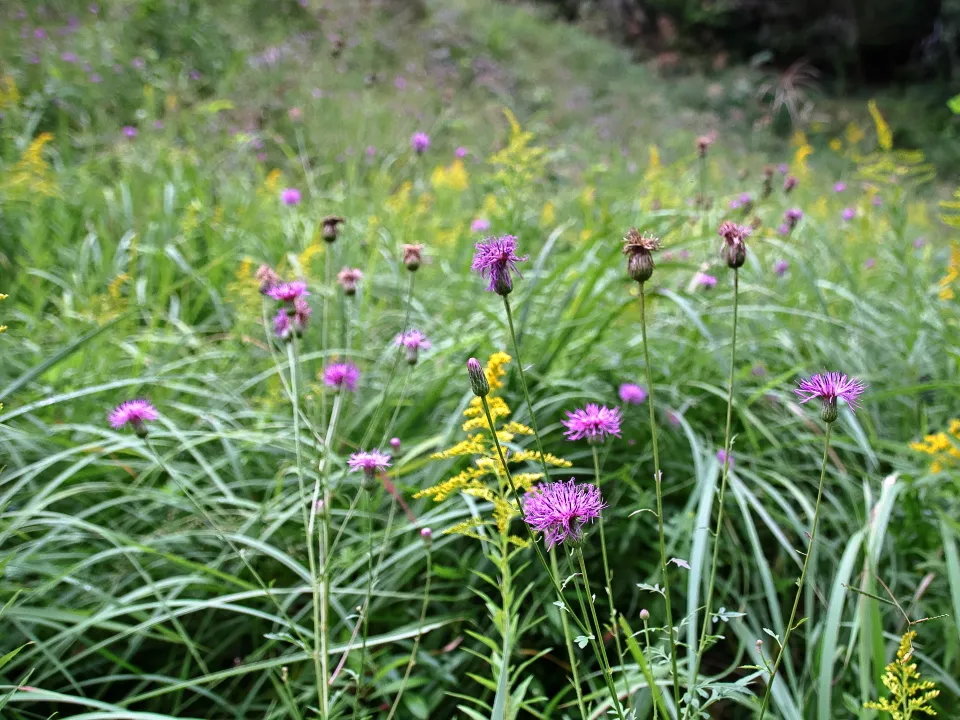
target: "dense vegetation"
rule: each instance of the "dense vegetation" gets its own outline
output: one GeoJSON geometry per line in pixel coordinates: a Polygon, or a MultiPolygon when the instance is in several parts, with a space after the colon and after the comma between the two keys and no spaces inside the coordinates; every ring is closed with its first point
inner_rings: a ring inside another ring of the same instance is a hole
{"type": "Polygon", "coordinates": [[[522,7],[464,3],[112,2],[0,8],[0,603],[0,713],[9,718],[439,718],[758,717],[783,642],[767,719],[893,718],[908,686],[917,704],[950,719],[960,711],[960,443],[957,300],[960,289],[960,201],[936,202],[947,186],[921,152],[901,149],[883,101],[796,126],[787,142],[771,132],[748,69],[665,79],[616,48],[522,7]],[[590,484],[583,519],[606,504],[599,519],[547,553],[535,501],[544,478],[590,484]],[[857,411],[841,401],[836,418],[795,394],[798,380],[824,371],[841,371],[866,383],[857,411]],[[475,261],[475,243],[514,235],[518,275],[495,275],[509,240],[475,261]],[[590,403],[607,406],[605,443],[588,443],[587,417],[567,414],[590,403]]]}

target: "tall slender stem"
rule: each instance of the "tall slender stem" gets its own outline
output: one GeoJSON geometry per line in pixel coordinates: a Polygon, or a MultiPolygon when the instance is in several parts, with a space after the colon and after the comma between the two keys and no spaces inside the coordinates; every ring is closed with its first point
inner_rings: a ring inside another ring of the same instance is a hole
{"type": "Polygon", "coordinates": [[[418,630],[414,642],[410,657],[405,669],[397,695],[392,705],[386,720],[392,720],[395,714],[413,668],[416,663],[416,657],[422,633],[422,630],[429,601],[432,574],[431,573],[431,551],[429,543],[427,546],[426,567],[426,576],[424,590],[424,595],[418,625],[418,630]]]}
{"type": "MultiPolygon", "coordinates": [[[[732,436],[731,430],[733,395],[735,368],[738,309],[738,269],[734,267],[734,297],[730,368],[729,373],[724,452],[724,459],[718,503],[718,515],[713,539],[714,543],[709,583],[708,583],[704,617],[691,678],[691,694],[695,693],[698,676],[711,622],[712,606],[719,555],[720,536],[724,514],[724,499],[730,465],[732,436]]],[[[687,713],[691,710],[689,705],[687,713]]]]}
{"type": "MultiPolygon", "coordinates": [[[[604,519],[601,514],[599,522],[605,590],[608,598],[611,631],[614,638],[618,662],[622,674],[625,693],[625,704],[629,709],[629,685],[626,673],[623,669],[623,655],[618,628],[612,590],[612,576],[609,566],[604,527],[604,519]]],[[[599,458],[596,444],[591,444],[596,484],[600,488],[600,479],[599,458]]]]}
{"type": "MultiPolygon", "coordinates": [[[[650,651],[649,628],[648,619],[641,614],[643,625],[644,641],[646,654],[650,656],[650,651]]],[[[658,714],[658,702],[653,702],[653,720],[657,720],[658,714]]],[[[651,693],[655,701],[657,696],[653,694],[655,689],[651,688],[651,693]]]]}
{"type": "MultiPolygon", "coordinates": [[[[329,350],[328,341],[329,307],[330,300],[329,295],[333,291],[332,286],[333,251],[335,243],[327,243],[324,249],[324,290],[321,321],[321,352],[324,356],[323,363],[327,363],[327,354],[329,350]]],[[[327,420],[326,394],[321,393],[321,416],[320,425],[321,433],[325,432],[325,424],[327,420]]]]}
{"type": "Polygon", "coordinates": [[[832,423],[828,421],[825,432],[824,450],[817,498],[812,526],[806,554],[797,586],[797,590],[789,620],[785,630],[785,635],[775,662],[762,703],[759,720],[763,720],[770,700],[773,685],[782,660],[787,648],[788,642],[794,626],[794,622],[803,588],[809,562],[813,549],[818,525],[819,515],[828,457],[832,423]]]}
{"type": "Polygon", "coordinates": [[[639,283],[641,311],[641,325],[644,354],[652,444],[655,473],[655,483],[661,572],[664,585],[664,596],[666,617],[670,644],[674,701],[678,712],[680,707],[679,677],[677,654],[677,642],[675,637],[668,569],[667,564],[663,512],[662,479],[659,461],[658,437],[655,413],[654,392],[649,352],[645,305],[645,283],[639,283]]]}
{"type": "Polygon", "coordinates": [[[299,354],[295,335],[287,345],[293,415],[293,425],[299,498],[306,537],[309,570],[312,578],[314,641],[313,663],[322,719],[328,718],[328,660],[326,649],[325,635],[319,614],[319,604],[320,596],[316,583],[317,567],[313,549],[313,520],[316,510],[315,503],[308,508],[308,499],[304,483],[300,428],[299,395],[299,354]]]}
{"type": "MultiPolygon", "coordinates": [[[[361,608],[362,615],[361,620],[362,625],[361,634],[361,650],[356,689],[353,716],[357,717],[363,681],[367,649],[369,607],[372,594],[373,578],[374,537],[373,532],[373,506],[373,493],[364,493],[367,501],[367,520],[366,533],[368,540],[367,582],[365,598],[361,608]]],[[[364,492],[363,488],[364,478],[361,482],[361,492],[364,492]]]]}
{"type": "MultiPolygon", "coordinates": [[[[587,714],[582,692],[576,656],[573,648],[573,644],[567,619],[565,610],[561,609],[559,614],[563,633],[570,663],[576,697],[578,706],[582,720],[587,720],[587,714]]],[[[551,568],[554,574],[559,576],[559,571],[555,548],[549,551],[551,568]]]]}

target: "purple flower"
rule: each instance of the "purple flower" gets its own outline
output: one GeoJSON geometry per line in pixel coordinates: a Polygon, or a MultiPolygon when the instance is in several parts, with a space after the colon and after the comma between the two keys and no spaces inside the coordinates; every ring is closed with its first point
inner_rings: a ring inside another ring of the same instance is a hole
{"type": "Polygon", "coordinates": [[[729,457],[729,461],[727,461],[727,454],[723,448],[717,451],[716,457],[718,461],[722,465],[726,463],[728,467],[732,469],[734,466],[734,458],[732,452],[729,457]]]}
{"type": "Polygon", "coordinates": [[[120,403],[107,417],[112,428],[117,429],[129,424],[133,427],[138,436],[143,437],[148,433],[144,422],[155,421],[159,418],[159,414],[155,407],[148,401],[144,399],[136,399],[120,403]]]}
{"type": "Polygon", "coordinates": [[[78,57],[75,53],[67,51],[61,54],[61,59],[65,62],[72,64],[78,62],[78,57]]]}
{"type": "Polygon", "coordinates": [[[619,388],[619,396],[622,402],[626,404],[632,404],[637,405],[641,404],[646,400],[648,393],[642,386],[631,383],[622,383],[619,388]]]}
{"type": "Polygon", "coordinates": [[[460,146],[456,148],[455,154],[457,158],[462,158],[467,157],[468,151],[464,146],[460,146]]]}
{"type": "Polygon", "coordinates": [[[411,137],[411,147],[416,153],[421,154],[429,148],[430,144],[430,138],[426,133],[420,132],[416,132],[411,137]]]}
{"type": "Polygon", "coordinates": [[[308,302],[302,297],[298,297],[293,301],[294,313],[293,320],[295,329],[298,333],[302,333],[305,329],[310,317],[312,314],[312,310],[308,302]]]}
{"type": "Polygon", "coordinates": [[[789,171],[789,166],[784,163],[780,163],[777,168],[779,173],[784,175],[788,173],[789,171]]]}
{"type": "Polygon", "coordinates": [[[699,287],[712,288],[716,286],[717,282],[717,278],[711,275],[701,272],[697,272],[694,276],[694,284],[699,287]]]}
{"type": "Polygon", "coordinates": [[[135,69],[139,70],[144,69],[146,64],[144,60],[139,57],[135,57],[131,62],[131,66],[135,69]]]}
{"type": "Polygon", "coordinates": [[[138,132],[136,128],[132,126],[124,126],[122,131],[125,136],[130,139],[136,138],[138,132]]]}
{"type": "Polygon", "coordinates": [[[98,84],[102,82],[102,76],[97,73],[91,73],[88,78],[89,82],[94,84],[98,84]]]}
{"type": "Polygon", "coordinates": [[[879,207],[881,206],[883,202],[882,198],[878,195],[875,195],[872,199],[872,203],[875,207],[879,207]]]}
{"type": "Polygon", "coordinates": [[[788,235],[791,229],[789,225],[783,223],[778,226],[777,231],[778,235],[788,235]]]}
{"type": "Polygon", "coordinates": [[[291,319],[285,309],[281,308],[278,311],[273,321],[275,335],[282,340],[287,340],[293,335],[293,329],[291,319]]]}
{"type": "Polygon", "coordinates": [[[476,232],[486,232],[490,227],[489,221],[483,218],[475,218],[471,224],[471,231],[476,232]]]}
{"type": "Polygon", "coordinates": [[[395,450],[399,450],[401,446],[401,440],[397,437],[393,437],[389,442],[390,446],[395,450]]]}
{"type": "Polygon", "coordinates": [[[568,481],[542,484],[534,488],[524,499],[525,520],[533,530],[543,533],[547,548],[551,549],[554,545],[568,541],[576,543],[581,540],[584,525],[600,517],[601,512],[606,506],[597,487],[591,484],[579,484],[572,478],[568,481]]]}
{"type": "Polygon", "coordinates": [[[411,330],[406,332],[398,334],[395,339],[395,344],[404,347],[408,364],[412,365],[416,364],[418,360],[419,350],[423,349],[425,350],[431,348],[431,342],[418,330],[411,330]]]}
{"type": "Polygon", "coordinates": [[[196,81],[200,79],[201,79],[202,75],[199,70],[191,70],[189,74],[189,78],[192,80],[196,81]]]}
{"type": "Polygon", "coordinates": [[[798,208],[790,208],[785,212],[784,217],[790,228],[795,227],[798,222],[803,218],[803,212],[798,208]]]}
{"type": "Polygon", "coordinates": [[[42,40],[46,38],[47,34],[43,28],[36,28],[33,34],[35,39],[42,40]]]}
{"type": "Polygon", "coordinates": [[[833,189],[835,193],[840,193],[846,190],[846,185],[843,181],[839,181],[834,184],[833,189]]]}
{"type": "Polygon", "coordinates": [[[365,150],[367,158],[371,158],[375,157],[376,153],[376,149],[375,147],[371,145],[372,146],[367,146],[366,151],[365,150]]]}
{"type": "Polygon", "coordinates": [[[301,201],[301,192],[295,188],[285,188],[281,194],[281,199],[284,204],[289,206],[298,205],[301,201]]]}
{"type": "Polygon", "coordinates": [[[165,126],[163,121],[158,119],[154,121],[153,125],[154,129],[158,130],[162,130],[165,126]]]}
{"type": "Polygon", "coordinates": [[[395,88],[399,90],[404,90],[407,86],[407,82],[405,78],[399,75],[395,77],[394,84],[395,88]]]}
{"type": "Polygon", "coordinates": [[[866,260],[865,259],[864,266],[866,269],[872,269],[876,264],[876,259],[871,257],[866,260]]]}
{"type": "Polygon", "coordinates": [[[346,267],[337,274],[337,280],[343,289],[345,294],[349,296],[355,295],[357,290],[357,284],[363,277],[363,273],[358,269],[346,267]]]}
{"type": "Polygon", "coordinates": [[[353,363],[335,363],[326,367],[324,371],[324,381],[327,386],[343,390],[355,391],[360,375],[359,369],[353,363]]]}
{"type": "Polygon", "coordinates": [[[306,283],[302,281],[294,281],[276,284],[266,290],[265,293],[276,300],[284,302],[292,302],[299,298],[310,294],[306,288],[306,283]]]}
{"type": "Polygon", "coordinates": [[[920,249],[925,246],[926,242],[925,238],[921,237],[917,237],[913,242],[913,247],[916,249],[920,249]]]}
{"type": "Polygon", "coordinates": [[[822,401],[821,418],[827,422],[833,422],[837,416],[837,398],[844,399],[852,411],[859,407],[858,399],[866,389],[866,385],[856,378],[849,378],[844,374],[837,372],[820,373],[801,381],[795,391],[796,395],[801,398],[801,404],[817,398],[822,401]]]}
{"type": "Polygon", "coordinates": [[[848,208],[843,209],[842,216],[843,220],[848,222],[852,220],[855,216],[855,212],[854,208],[848,208]]]}
{"type": "Polygon", "coordinates": [[[528,256],[520,257],[515,254],[516,246],[516,239],[512,234],[499,237],[491,237],[475,244],[475,254],[470,268],[482,277],[489,280],[486,290],[505,296],[511,292],[513,287],[511,271],[522,277],[516,266],[517,262],[528,260],[528,256]]]}
{"type": "Polygon", "coordinates": [[[788,271],[789,267],[789,263],[786,261],[781,259],[776,262],[774,268],[777,275],[781,277],[788,271]]]}
{"type": "Polygon", "coordinates": [[[567,412],[567,419],[562,421],[563,425],[567,428],[565,435],[567,439],[572,441],[586,439],[592,444],[600,444],[610,435],[620,437],[621,423],[621,412],[619,408],[610,408],[591,403],[584,408],[567,412]]]}
{"type": "Polygon", "coordinates": [[[371,477],[390,466],[391,455],[374,450],[372,451],[359,451],[352,454],[347,462],[351,472],[362,472],[371,477]]]}

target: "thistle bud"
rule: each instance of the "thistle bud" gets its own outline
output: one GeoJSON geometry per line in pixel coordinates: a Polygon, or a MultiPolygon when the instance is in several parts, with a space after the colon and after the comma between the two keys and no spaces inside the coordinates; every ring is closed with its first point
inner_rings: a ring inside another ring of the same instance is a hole
{"type": "Polygon", "coordinates": [[[838,416],[838,412],[836,400],[835,398],[823,398],[821,410],[821,419],[827,423],[831,423],[837,420],[838,416]]]}
{"type": "Polygon", "coordinates": [[[338,238],[338,225],[344,223],[346,219],[338,216],[330,215],[322,218],[322,228],[321,233],[324,240],[329,243],[333,243],[338,238]]]}
{"type": "Polygon", "coordinates": [[[476,358],[470,358],[467,363],[467,369],[471,387],[474,394],[478,397],[484,397],[489,394],[490,389],[488,381],[482,366],[476,358]]]}
{"type": "Polygon", "coordinates": [[[648,610],[644,608],[640,611],[639,615],[640,619],[645,621],[649,619],[650,615],[648,610]]]}
{"type": "Polygon", "coordinates": [[[425,527],[420,530],[420,535],[425,544],[430,545],[432,541],[432,529],[425,527]]]}
{"type": "Polygon", "coordinates": [[[623,252],[627,257],[627,274],[635,281],[639,283],[647,282],[652,275],[655,266],[651,252],[660,249],[660,240],[653,236],[641,233],[636,229],[632,227],[624,238],[623,252]]]}
{"type": "Polygon", "coordinates": [[[708,150],[713,142],[713,137],[706,135],[704,135],[697,138],[696,142],[698,157],[705,158],[708,150]]]}
{"type": "Polygon", "coordinates": [[[345,268],[339,272],[337,278],[338,282],[343,288],[345,295],[352,296],[356,294],[358,281],[363,278],[363,273],[359,269],[345,268]]]}
{"type": "Polygon", "coordinates": [[[418,270],[422,262],[422,253],[424,246],[421,244],[403,244],[403,263],[409,271],[414,272],[418,270]]]}

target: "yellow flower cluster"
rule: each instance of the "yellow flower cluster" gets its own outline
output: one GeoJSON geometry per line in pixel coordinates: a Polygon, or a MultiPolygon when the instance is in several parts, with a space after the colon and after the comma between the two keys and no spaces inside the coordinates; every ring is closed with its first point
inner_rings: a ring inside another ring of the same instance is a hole
{"type": "Polygon", "coordinates": [[[496,177],[509,187],[528,183],[542,176],[546,161],[546,149],[532,144],[534,133],[522,129],[513,113],[505,108],[504,113],[510,125],[510,132],[507,145],[488,159],[498,170],[496,177]]]}
{"type": "Polygon", "coordinates": [[[9,107],[14,107],[19,103],[20,95],[16,83],[10,75],[0,78],[0,112],[9,107]]]}
{"type": "Polygon", "coordinates": [[[469,177],[462,160],[458,159],[448,166],[437,166],[434,170],[431,176],[431,183],[434,188],[438,190],[449,190],[457,192],[461,192],[469,188],[469,177]]]}
{"type": "Polygon", "coordinates": [[[7,178],[0,187],[10,199],[31,201],[38,197],[54,197],[58,195],[58,189],[53,177],[52,170],[43,156],[44,147],[53,139],[53,135],[49,133],[42,133],[34,138],[24,152],[20,160],[11,169],[7,178]]]}
{"type": "Polygon", "coordinates": [[[866,702],[863,707],[890,713],[893,720],[909,720],[919,713],[933,716],[937,714],[930,704],[940,693],[933,682],[922,680],[916,663],[909,662],[913,654],[913,641],[916,635],[916,631],[908,631],[902,636],[896,659],[886,666],[882,682],[891,694],[889,698],[882,698],[877,701],[866,702]]]}
{"type": "Polygon", "coordinates": [[[951,250],[951,257],[948,266],[946,275],[939,282],[939,296],[941,300],[953,300],[956,296],[955,289],[960,279],[960,246],[954,245],[951,250]]]}
{"type": "Polygon", "coordinates": [[[910,443],[911,449],[929,455],[933,458],[929,467],[930,473],[938,473],[948,468],[960,467],[960,428],[960,419],[952,419],[949,424],[948,433],[943,431],[925,436],[923,441],[910,443]]]}
{"type": "MultiPolygon", "coordinates": [[[[481,539],[481,527],[494,526],[502,539],[524,547],[528,541],[508,534],[511,520],[519,515],[519,509],[495,446],[488,432],[486,416],[481,399],[475,397],[464,412],[466,419],[462,428],[468,436],[451,447],[431,455],[431,459],[442,460],[466,456],[473,456],[473,464],[453,476],[415,494],[415,498],[430,497],[436,502],[442,502],[458,492],[489,502],[492,506],[491,520],[471,519],[448,528],[444,534],[454,533],[481,539]]],[[[508,363],[513,360],[507,353],[497,352],[490,357],[484,370],[491,392],[486,398],[500,444],[510,443],[517,435],[534,435],[532,428],[510,420],[498,428],[499,422],[507,419],[512,412],[505,399],[495,393],[503,388],[508,363]]],[[[506,461],[511,467],[526,462],[540,462],[540,452],[528,450],[510,451],[505,448],[506,461]]],[[[542,472],[510,473],[517,490],[528,491],[544,477],[542,472]]],[[[572,463],[547,453],[543,459],[549,464],[561,467],[570,467],[572,463]]]]}

